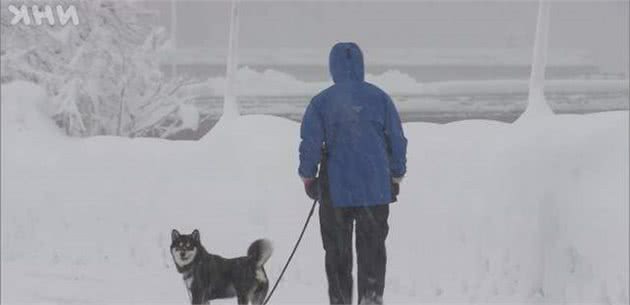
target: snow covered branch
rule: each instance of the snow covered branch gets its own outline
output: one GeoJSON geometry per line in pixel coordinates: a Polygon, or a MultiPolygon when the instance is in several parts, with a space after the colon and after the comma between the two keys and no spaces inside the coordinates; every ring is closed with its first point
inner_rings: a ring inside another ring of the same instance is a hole
{"type": "MultiPolygon", "coordinates": [[[[81,17],[81,23],[75,26],[29,26],[21,24],[12,25],[6,24],[5,20],[10,20],[9,12],[2,11],[2,46],[0,50],[2,65],[1,81],[5,83],[15,80],[27,80],[41,85],[46,88],[50,97],[51,115],[70,136],[107,135],[131,136],[148,134],[160,136],[164,126],[158,127],[159,122],[174,121],[176,125],[182,125],[183,119],[179,117],[177,109],[194,100],[192,95],[178,91],[186,83],[180,79],[166,77],[159,68],[157,52],[167,40],[165,30],[140,21],[139,17],[144,11],[133,1],[96,0],[92,1],[61,0],[54,3],[73,4],[81,17]]],[[[27,1],[19,1],[26,6],[37,2],[41,6],[45,1],[27,1]]]]}

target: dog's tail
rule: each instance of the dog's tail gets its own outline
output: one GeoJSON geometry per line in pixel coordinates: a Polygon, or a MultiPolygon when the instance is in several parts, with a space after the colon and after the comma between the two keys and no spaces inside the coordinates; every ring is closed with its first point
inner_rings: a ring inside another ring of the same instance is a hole
{"type": "Polygon", "coordinates": [[[253,242],[249,247],[247,252],[247,256],[251,259],[255,261],[257,267],[261,267],[270,257],[273,251],[273,247],[271,241],[264,239],[260,239],[253,242]]]}

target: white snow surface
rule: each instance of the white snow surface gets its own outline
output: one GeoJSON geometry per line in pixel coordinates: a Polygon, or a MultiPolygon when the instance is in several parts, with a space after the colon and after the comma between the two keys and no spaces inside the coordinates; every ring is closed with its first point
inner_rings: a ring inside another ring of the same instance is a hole
{"type": "MultiPolygon", "coordinates": [[[[268,276],[275,281],[295,241],[310,206],[296,172],[298,160],[299,124],[285,119],[266,116],[243,116],[232,122],[223,121],[199,142],[95,137],[82,139],[65,137],[39,112],[38,106],[45,97],[37,86],[24,83],[2,85],[2,191],[1,195],[2,245],[2,304],[183,304],[189,301],[180,275],[176,272],[169,251],[171,228],[187,233],[197,228],[208,251],[228,257],[244,255],[249,244],[257,238],[270,238],[274,244],[274,253],[266,265],[268,276]]],[[[563,303],[628,304],[628,112],[613,112],[588,115],[559,115],[530,120],[525,124],[509,124],[487,121],[465,121],[447,124],[408,123],[403,126],[409,141],[408,174],[403,182],[399,201],[391,206],[387,278],[385,299],[388,304],[449,303],[563,303]]],[[[298,252],[272,300],[273,304],[327,304],[324,258],[316,213],[298,252]]],[[[230,298],[212,304],[235,304],[230,298]]]]}

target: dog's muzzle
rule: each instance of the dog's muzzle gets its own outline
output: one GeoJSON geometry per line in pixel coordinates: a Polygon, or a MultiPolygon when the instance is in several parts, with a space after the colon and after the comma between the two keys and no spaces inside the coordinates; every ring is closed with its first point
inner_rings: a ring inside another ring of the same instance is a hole
{"type": "Polygon", "coordinates": [[[173,257],[177,265],[182,266],[186,265],[192,262],[196,256],[197,250],[195,249],[188,251],[187,250],[173,249],[172,251],[173,257]]]}

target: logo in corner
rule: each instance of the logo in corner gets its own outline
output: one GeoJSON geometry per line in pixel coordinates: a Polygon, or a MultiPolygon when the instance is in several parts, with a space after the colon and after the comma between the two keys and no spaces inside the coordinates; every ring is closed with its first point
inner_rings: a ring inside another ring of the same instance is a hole
{"type": "Polygon", "coordinates": [[[64,26],[71,21],[73,25],[79,25],[79,18],[76,7],[73,5],[69,5],[65,8],[61,5],[57,5],[54,11],[52,5],[45,5],[41,7],[37,5],[27,6],[22,4],[19,8],[14,5],[9,5],[8,10],[14,15],[11,21],[11,25],[16,25],[20,23],[27,25],[43,25],[45,20],[50,26],[57,24],[64,26]]]}

